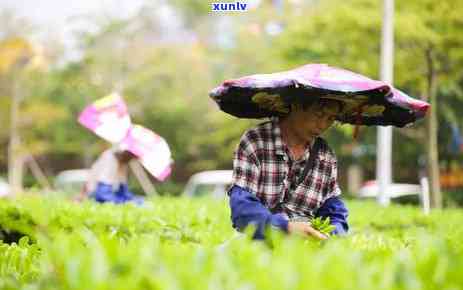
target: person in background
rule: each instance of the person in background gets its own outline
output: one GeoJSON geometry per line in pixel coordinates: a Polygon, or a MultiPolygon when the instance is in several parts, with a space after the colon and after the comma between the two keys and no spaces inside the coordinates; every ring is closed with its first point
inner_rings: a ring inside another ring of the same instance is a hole
{"type": "Polygon", "coordinates": [[[89,172],[89,179],[84,189],[85,195],[101,203],[107,202],[122,203],[133,201],[137,203],[142,203],[143,199],[135,196],[128,188],[128,166],[130,161],[137,157],[127,150],[121,149],[116,146],[112,148],[105,150],[93,164],[89,172]]]}
{"type": "Polygon", "coordinates": [[[337,158],[324,139],[320,137],[334,122],[337,114],[342,111],[343,102],[329,99],[318,99],[310,102],[292,104],[290,113],[272,119],[253,128],[244,133],[235,152],[233,167],[233,181],[229,192],[232,224],[234,228],[241,231],[251,224],[256,227],[254,239],[264,239],[265,229],[269,227],[277,228],[287,233],[298,233],[319,239],[329,238],[311,226],[311,220],[316,217],[330,218],[330,223],[336,227],[332,234],[344,235],[349,229],[347,221],[348,211],[340,197],[341,193],[337,179],[337,158]]]}

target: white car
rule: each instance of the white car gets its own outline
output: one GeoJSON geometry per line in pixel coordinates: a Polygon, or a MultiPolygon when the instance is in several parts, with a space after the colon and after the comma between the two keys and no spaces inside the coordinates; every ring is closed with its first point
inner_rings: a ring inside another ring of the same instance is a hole
{"type": "MultiPolygon", "coordinates": [[[[389,185],[386,190],[386,195],[381,202],[387,202],[391,199],[397,198],[403,196],[414,195],[418,195],[425,214],[429,214],[430,209],[429,188],[429,183],[427,177],[420,177],[420,184],[404,184],[394,183],[389,185]]],[[[359,191],[358,197],[363,198],[379,198],[379,187],[375,179],[367,182],[363,185],[359,191]]]]}
{"type": "Polygon", "coordinates": [[[0,178],[0,197],[6,196],[10,194],[10,187],[8,183],[2,178],[0,178]]]}
{"type": "MultiPolygon", "coordinates": [[[[411,195],[420,195],[422,191],[422,187],[417,184],[402,184],[394,183],[389,185],[388,189],[388,193],[390,198],[397,198],[402,196],[411,195]]],[[[379,186],[375,180],[371,180],[364,183],[364,185],[360,188],[359,192],[358,197],[366,198],[371,197],[377,197],[379,193],[379,186]]]]}
{"type": "Polygon", "coordinates": [[[192,175],[185,186],[184,195],[192,197],[206,196],[211,196],[217,198],[221,198],[225,197],[228,189],[231,184],[233,171],[231,170],[214,170],[212,171],[203,171],[192,175]]]}
{"type": "Polygon", "coordinates": [[[81,192],[88,179],[89,169],[74,169],[72,170],[66,170],[62,171],[58,174],[55,179],[54,184],[55,189],[64,193],[71,196],[77,193],[81,192]]]}

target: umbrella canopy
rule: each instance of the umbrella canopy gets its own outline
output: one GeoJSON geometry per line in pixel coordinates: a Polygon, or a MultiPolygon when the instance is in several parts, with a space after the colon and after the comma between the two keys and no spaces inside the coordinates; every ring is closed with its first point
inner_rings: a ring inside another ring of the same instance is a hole
{"type": "Polygon", "coordinates": [[[120,144],[120,147],[129,151],[137,157],[148,172],[162,182],[170,175],[172,162],[171,153],[168,144],[163,138],[152,131],[142,126],[134,124],[130,129],[127,135],[120,144]]]}
{"type": "Polygon", "coordinates": [[[120,150],[126,150],[134,154],[149,173],[162,182],[168,177],[171,172],[172,159],[170,150],[168,144],[163,138],[152,131],[139,125],[132,124],[127,107],[123,99],[120,95],[113,93],[90,104],[79,115],[78,122],[105,140],[117,145],[120,150]]]}
{"type": "Polygon", "coordinates": [[[78,122],[93,132],[100,137],[112,143],[117,143],[123,140],[131,126],[131,120],[129,115],[127,106],[121,96],[116,93],[113,93],[96,101],[84,109],[79,116],[78,122]]]}
{"type": "Polygon", "coordinates": [[[414,99],[384,82],[373,80],[362,75],[346,70],[329,66],[324,64],[309,64],[292,70],[269,74],[258,74],[227,81],[210,92],[210,97],[217,102],[221,110],[240,118],[259,118],[284,115],[290,112],[290,104],[298,102],[304,102],[320,98],[333,99],[342,101],[344,105],[342,111],[337,115],[337,120],[341,122],[359,125],[391,125],[402,127],[424,117],[429,107],[428,103],[414,99]]]}

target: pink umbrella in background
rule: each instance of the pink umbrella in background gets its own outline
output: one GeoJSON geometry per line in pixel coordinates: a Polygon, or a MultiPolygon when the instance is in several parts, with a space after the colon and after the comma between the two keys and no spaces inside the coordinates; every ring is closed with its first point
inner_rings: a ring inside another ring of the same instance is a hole
{"type": "Polygon", "coordinates": [[[324,98],[340,100],[344,103],[343,110],[337,116],[337,121],[358,125],[391,125],[402,127],[424,117],[429,107],[428,103],[412,98],[384,82],[371,79],[362,75],[343,69],[333,67],[323,64],[308,64],[292,70],[268,74],[258,74],[225,81],[210,92],[210,97],[217,102],[221,110],[237,117],[244,118],[258,118],[283,115],[289,112],[290,104],[297,102],[302,102],[317,98],[324,98]]]}
{"type": "Polygon", "coordinates": [[[163,181],[170,175],[172,162],[170,149],[166,141],[161,137],[145,127],[138,125],[133,125],[124,139],[120,144],[120,147],[129,151],[138,157],[138,158],[147,171],[159,180],[163,181]]]}
{"type": "Polygon", "coordinates": [[[120,95],[114,93],[96,101],[84,109],[78,118],[78,122],[105,140],[112,143],[118,143],[122,141],[125,136],[126,136],[131,125],[131,121],[126,104],[120,95]]]}
{"type": "Polygon", "coordinates": [[[132,125],[126,105],[122,97],[115,93],[98,100],[86,107],[78,117],[78,122],[103,139],[114,144],[118,144],[120,148],[129,151],[135,155],[148,172],[161,181],[165,180],[170,175],[172,162],[171,153],[168,144],[163,138],[152,131],[139,125],[132,125]]]}

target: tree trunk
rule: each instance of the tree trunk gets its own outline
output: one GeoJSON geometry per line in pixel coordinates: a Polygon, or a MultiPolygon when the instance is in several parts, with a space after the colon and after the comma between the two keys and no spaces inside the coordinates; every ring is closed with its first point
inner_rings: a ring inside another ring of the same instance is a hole
{"type": "Polygon", "coordinates": [[[22,181],[24,161],[23,155],[21,151],[20,144],[20,138],[18,122],[19,114],[19,106],[20,100],[19,83],[17,79],[13,82],[12,98],[10,116],[10,138],[9,142],[8,163],[8,176],[9,182],[11,189],[11,194],[16,194],[22,192],[23,188],[22,185],[22,181]]]}
{"type": "Polygon", "coordinates": [[[429,114],[426,120],[427,140],[426,142],[427,146],[427,171],[429,179],[430,196],[431,208],[441,208],[443,199],[440,187],[439,172],[439,163],[438,148],[437,133],[438,127],[437,122],[437,104],[436,100],[437,88],[437,76],[432,55],[432,50],[428,49],[426,52],[427,63],[428,67],[427,84],[427,95],[429,99],[429,103],[431,104],[429,114]]]}

